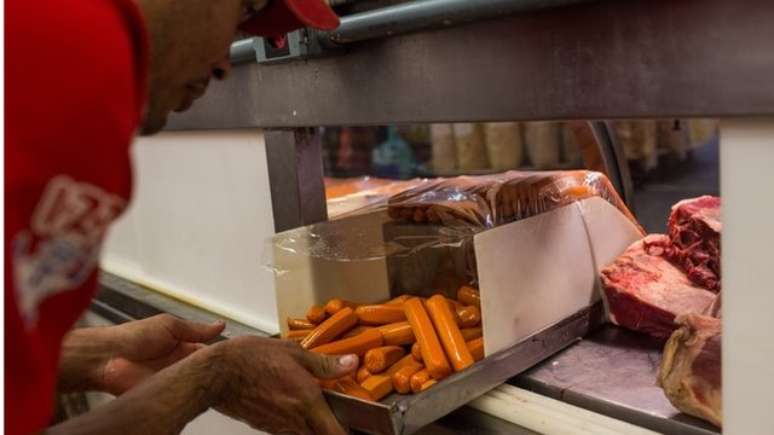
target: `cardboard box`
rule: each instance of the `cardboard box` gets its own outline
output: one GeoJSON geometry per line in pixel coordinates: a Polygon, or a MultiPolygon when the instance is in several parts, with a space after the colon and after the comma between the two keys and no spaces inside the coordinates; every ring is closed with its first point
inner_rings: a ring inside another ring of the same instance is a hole
{"type": "Polygon", "coordinates": [[[303,317],[311,304],[323,304],[334,296],[362,303],[379,302],[401,293],[430,295],[444,288],[438,277],[448,276],[448,294],[466,274],[464,267],[475,267],[481,292],[485,348],[487,356],[507,348],[534,333],[587,307],[600,299],[598,271],[641,236],[636,226],[604,199],[590,198],[546,213],[491,229],[475,231],[392,223],[384,211],[312,225],[275,235],[272,245],[272,266],[275,270],[278,311],[285,332],[284,318],[303,317]],[[470,258],[471,245],[474,258],[470,258]]]}
{"type": "Polygon", "coordinates": [[[641,236],[638,228],[604,199],[591,198],[527,219],[487,230],[461,232],[451,228],[396,224],[382,211],[301,228],[277,235],[272,242],[271,264],[275,271],[278,306],[283,330],[285,317],[303,317],[309,306],[336,297],[364,303],[384,301],[404,286],[414,287],[414,294],[432,295],[438,289],[427,284],[447,275],[450,282],[469,271],[459,269],[459,261],[469,268],[471,256],[480,284],[486,359],[443,380],[429,390],[413,395],[392,394],[376,404],[330,391],[325,392],[329,405],[342,424],[365,433],[384,435],[409,434],[447,414],[580,339],[601,321],[598,271],[641,236]]]}

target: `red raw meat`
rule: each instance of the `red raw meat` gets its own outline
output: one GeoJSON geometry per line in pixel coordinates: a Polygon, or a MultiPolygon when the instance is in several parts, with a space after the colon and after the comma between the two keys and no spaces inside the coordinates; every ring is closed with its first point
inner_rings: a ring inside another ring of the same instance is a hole
{"type": "Polygon", "coordinates": [[[696,314],[690,314],[678,317],[677,321],[681,326],[671,337],[665,347],[663,356],[657,379],[658,385],[662,388],[672,404],[681,411],[709,421],[717,426],[722,426],[721,400],[722,396],[721,359],[721,320],[713,317],[696,314]]]}
{"type": "Polygon", "coordinates": [[[697,198],[683,200],[674,205],[668,222],[670,245],[666,252],[667,256],[681,267],[692,281],[708,289],[715,291],[720,290],[720,235],[722,227],[720,216],[720,198],[711,196],[702,196],[697,198]]]}
{"type": "Polygon", "coordinates": [[[694,312],[703,313],[707,311],[717,297],[714,293],[692,283],[683,272],[662,255],[669,245],[669,239],[664,235],[654,234],[634,243],[611,264],[604,268],[601,272],[605,300],[611,322],[618,325],[664,339],[668,338],[677,327],[673,320],[680,315],[694,312]]]}

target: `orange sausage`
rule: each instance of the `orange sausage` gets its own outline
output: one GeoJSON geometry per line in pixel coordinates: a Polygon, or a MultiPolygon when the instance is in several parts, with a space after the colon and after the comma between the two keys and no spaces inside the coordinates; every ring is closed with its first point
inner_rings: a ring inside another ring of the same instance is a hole
{"type": "Polygon", "coordinates": [[[368,401],[372,401],[374,400],[368,390],[364,388],[358,383],[348,377],[344,377],[336,381],[333,389],[338,392],[355,397],[368,401]]]}
{"type": "Polygon", "coordinates": [[[393,388],[391,377],[387,375],[378,374],[380,375],[373,375],[366,379],[361,385],[370,395],[373,400],[378,401],[392,392],[393,388]]]}
{"type": "Polygon", "coordinates": [[[393,383],[393,387],[398,393],[402,394],[406,394],[411,391],[410,380],[411,376],[425,367],[419,363],[418,365],[408,366],[402,368],[394,373],[392,377],[393,383]]]}
{"type": "Polygon", "coordinates": [[[436,295],[427,300],[425,304],[447,356],[453,367],[456,373],[474,364],[474,360],[467,348],[466,343],[455,321],[446,298],[440,295],[436,295]]]}
{"type": "MultiPolygon", "coordinates": [[[[412,298],[404,304],[405,312],[414,332],[416,339],[420,346],[422,358],[427,370],[434,379],[442,379],[451,373],[451,369],[445,355],[435,331],[433,325],[421,300],[417,298],[412,298]]],[[[444,306],[448,307],[444,299],[444,306]]]]}
{"type": "Polygon", "coordinates": [[[384,337],[385,345],[392,345],[399,346],[412,344],[416,341],[414,335],[413,331],[409,322],[399,322],[377,327],[382,333],[384,337]]]}
{"type": "Polygon", "coordinates": [[[360,367],[356,373],[356,379],[358,383],[361,383],[367,379],[371,374],[366,367],[362,366],[364,367],[360,367]]]}
{"type": "Polygon", "coordinates": [[[446,298],[452,311],[455,312],[459,309],[463,308],[465,306],[456,300],[450,298],[446,298]]]}
{"type": "Polygon", "coordinates": [[[321,388],[329,390],[335,390],[336,386],[335,385],[337,381],[344,379],[348,379],[352,380],[352,379],[351,375],[345,375],[344,377],[336,379],[324,379],[316,378],[317,381],[321,388]]]}
{"type": "Polygon", "coordinates": [[[465,328],[460,330],[462,334],[462,335],[466,342],[478,338],[482,336],[482,328],[480,327],[477,327],[473,328],[465,328]]]}
{"type": "Polygon", "coordinates": [[[384,303],[387,305],[393,305],[397,304],[398,305],[402,305],[406,301],[412,297],[409,295],[401,295],[399,296],[394,298],[384,303]]]}
{"type": "Polygon", "coordinates": [[[355,311],[359,319],[360,324],[367,325],[383,325],[405,321],[406,317],[402,306],[397,304],[393,305],[369,305],[359,306],[355,311]]]}
{"type": "Polygon", "coordinates": [[[416,361],[411,355],[406,355],[400,360],[391,366],[385,373],[387,375],[391,377],[398,371],[406,367],[422,367],[421,363],[416,361]]]}
{"type": "Polygon", "coordinates": [[[355,336],[369,329],[373,329],[375,327],[365,326],[356,326],[341,336],[343,338],[347,338],[355,336]]]}
{"type": "Polygon", "coordinates": [[[465,307],[464,306],[464,305],[453,299],[444,297],[448,301],[449,307],[454,317],[456,323],[459,325],[460,322],[457,313],[457,311],[465,307]]]}
{"type": "Polygon", "coordinates": [[[385,346],[372,349],[365,354],[364,365],[371,375],[381,373],[398,361],[405,355],[405,351],[402,347],[396,346],[385,346]]]}
{"type": "Polygon", "coordinates": [[[411,351],[412,356],[414,357],[416,361],[423,362],[422,356],[421,353],[421,348],[419,344],[415,342],[412,346],[411,351]]]}
{"type": "Polygon", "coordinates": [[[291,330],[297,330],[312,329],[316,326],[306,319],[298,319],[288,318],[287,321],[288,328],[291,330]]]}
{"type": "Polygon", "coordinates": [[[474,327],[480,325],[481,321],[481,315],[480,310],[478,307],[471,305],[472,306],[467,306],[457,311],[457,317],[459,320],[458,324],[462,328],[467,328],[474,327]]]}
{"type": "Polygon", "coordinates": [[[336,313],[345,307],[356,308],[357,304],[338,298],[333,298],[325,305],[324,309],[328,315],[332,315],[336,313]]]}
{"type": "Polygon", "coordinates": [[[383,345],[383,335],[376,329],[371,329],[356,336],[339,340],[310,349],[314,352],[332,355],[355,354],[362,356],[369,350],[383,345]]]}
{"type": "Polygon", "coordinates": [[[421,385],[420,389],[420,393],[421,392],[425,391],[437,383],[437,381],[433,379],[430,379],[421,385]]]}
{"type": "Polygon", "coordinates": [[[306,317],[309,322],[316,325],[321,323],[327,318],[327,314],[322,306],[316,305],[312,305],[314,306],[310,307],[306,314],[306,317]]]}
{"type": "Polygon", "coordinates": [[[322,389],[331,390],[335,390],[335,385],[337,380],[333,379],[317,379],[318,383],[322,389]]]}
{"type": "Polygon", "coordinates": [[[468,349],[475,361],[478,361],[484,358],[484,348],[483,337],[479,337],[466,343],[468,349]]]}
{"type": "Polygon", "coordinates": [[[430,375],[427,369],[422,369],[411,376],[410,381],[411,391],[414,393],[419,393],[421,390],[421,386],[426,383],[430,379],[430,375]]]}
{"type": "Polygon", "coordinates": [[[308,349],[314,348],[332,341],[353,327],[357,324],[357,317],[351,308],[345,308],[340,311],[323,322],[319,325],[306,337],[300,343],[303,348],[308,349]]]}
{"type": "Polygon", "coordinates": [[[480,308],[480,295],[479,291],[469,286],[461,286],[457,294],[457,300],[465,305],[471,305],[476,306],[480,308]]]}
{"type": "Polygon", "coordinates": [[[287,333],[285,337],[286,340],[295,341],[295,342],[299,342],[305,338],[313,330],[309,329],[305,329],[307,330],[292,330],[287,333]]]}

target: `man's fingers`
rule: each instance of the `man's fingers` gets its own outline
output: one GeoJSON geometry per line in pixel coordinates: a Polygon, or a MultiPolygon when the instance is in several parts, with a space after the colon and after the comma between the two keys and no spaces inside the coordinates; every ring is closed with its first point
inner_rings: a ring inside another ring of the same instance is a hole
{"type": "Polygon", "coordinates": [[[192,353],[198,350],[202,345],[195,343],[180,343],[172,352],[167,355],[156,359],[143,362],[145,366],[151,369],[155,372],[175,363],[180,360],[185,358],[192,353]]]}
{"type": "Polygon", "coordinates": [[[210,324],[206,324],[188,321],[182,319],[174,318],[169,324],[168,328],[173,336],[180,341],[196,343],[207,342],[215,338],[222,332],[225,327],[225,323],[219,320],[210,324]]]}
{"type": "Polygon", "coordinates": [[[318,394],[316,399],[311,404],[307,417],[307,422],[314,434],[327,435],[347,435],[347,433],[339,423],[330,409],[322,394],[318,394]]]}
{"type": "Polygon", "coordinates": [[[358,357],[355,355],[330,356],[307,351],[299,348],[291,353],[295,360],[315,377],[325,379],[333,379],[338,378],[353,372],[358,368],[358,357]]]}
{"type": "Polygon", "coordinates": [[[206,345],[200,343],[196,343],[182,342],[177,347],[169,356],[173,359],[171,362],[176,362],[176,361],[184,358],[203,347],[206,347],[206,345]]]}

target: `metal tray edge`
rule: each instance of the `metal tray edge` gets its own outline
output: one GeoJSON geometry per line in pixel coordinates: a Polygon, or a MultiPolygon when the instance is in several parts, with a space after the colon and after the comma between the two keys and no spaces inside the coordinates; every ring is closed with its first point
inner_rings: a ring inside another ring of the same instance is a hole
{"type": "Polygon", "coordinates": [[[471,367],[444,380],[426,392],[403,396],[395,394],[380,403],[371,403],[333,392],[326,392],[326,397],[335,414],[344,425],[366,433],[380,435],[408,435],[463,406],[470,401],[492,389],[579,340],[596,327],[603,323],[604,311],[601,303],[596,303],[533,334],[516,345],[488,357],[471,367]]]}

